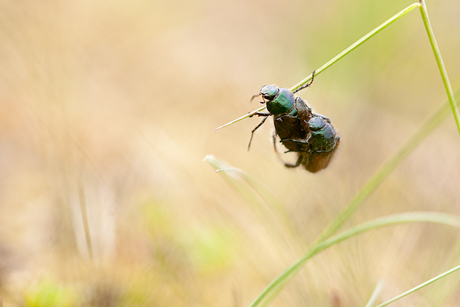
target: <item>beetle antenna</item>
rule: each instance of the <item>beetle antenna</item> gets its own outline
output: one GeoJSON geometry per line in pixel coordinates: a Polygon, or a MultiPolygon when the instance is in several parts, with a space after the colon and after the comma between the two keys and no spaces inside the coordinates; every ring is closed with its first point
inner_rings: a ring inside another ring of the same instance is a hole
{"type": "Polygon", "coordinates": [[[251,101],[255,98],[261,95],[261,93],[255,95],[254,94],[250,100],[251,101]]]}
{"type": "Polygon", "coordinates": [[[314,80],[315,73],[315,69],[312,73],[312,77],[309,83],[306,84],[300,87],[292,92],[294,94],[312,85],[312,84],[314,80]]]}

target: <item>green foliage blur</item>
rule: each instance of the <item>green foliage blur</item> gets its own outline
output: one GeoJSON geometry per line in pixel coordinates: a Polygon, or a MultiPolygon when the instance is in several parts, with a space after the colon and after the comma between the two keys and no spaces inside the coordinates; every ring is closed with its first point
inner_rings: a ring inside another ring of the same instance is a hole
{"type": "MultiPolygon", "coordinates": [[[[374,173],[447,98],[418,10],[410,13],[317,77],[311,88],[298,93],[317,112],[330,117],[342,139],[335,158],[327,169],[315,175],[301,169],[286,169],[275,156],[271,142],[273,122],[269,121],[255,134],[250,153],[246,150],[251,131],[261,120],[253,117],[218,131],[213,129],[261,106],[248,100],[266,84],[291,87],[412,1],[257,1],[200,0],[196,1],[22,1],[0,0],[0,298],[6,306],[247,306],[271,280],[305,253],[306,249],[374,173]],[[243,180],[236,185],[201,161],[209,153],[250,174],[266,191],[243,180]]],[[[271,306],[364,306],[378,281],[386,280],[382,298],[390,298],[458,264],[460,244],[456,230],[422,224],[392,227],[372,232],[343,243],[313,258],[273,301],[271,306]]],[[[411,211],[460,212],[460,140],[451,116],[410,155],[361,207],[345,227],[386,215],[411,211]]],[[[427,2],[432,25],[454,90],[460,86],[460,3],[455,0],[427,2]]],[[[393,306],[458,306],[460,274],[454,274],[393,306]]]]}

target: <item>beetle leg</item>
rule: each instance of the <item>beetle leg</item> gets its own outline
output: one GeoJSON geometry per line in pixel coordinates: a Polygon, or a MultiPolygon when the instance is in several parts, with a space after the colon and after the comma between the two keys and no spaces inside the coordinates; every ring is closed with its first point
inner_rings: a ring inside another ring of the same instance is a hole
{"type": "Polygon", "coordinates": [[[278,151],[276,145],[276,131],[274,131],[273,134],[272,139],[273,137],[273,144],[275,152],[278,154],[278,151]]]}
{"type": "MultiPolygon", "coordinates": [[[[280,154],[277,149],[276,142],[276,132],[274,132],[273,135],[273,143],[274,149],[276,153],[279,160],[288,168],[293,168],[298,167],[301,163],[303,159],[303,155],[299,153],[299,157],[295,164],[290,163],[286,162],[281,158],[280,154]]],[[[283,153],[293,152],[295,151],[287,150],[289,151],[287,151],[283,153]]]]}
{"type": "Polygon", "coordinates": [[[276,141],[276,137],[277,135],[275,130],[273,133],[273,144],[275,152],[278,158],[281,162],[285,163],[283,159],[282,159],[280,154],[277,148],[276,141]]]}
{"type": "Polygon", "coordinates": [[[312,78],[310,82],[307,84],[307,87],[312,85],[312,84],[314,80],[315,72],[317,70],[313,70],[312,74],[312,78]]]}
{"type": "Polygon", "coordinates": [[[291,139],[285,138],[287,139],[283,139],[279,142],[291,141],[295,143],[305,144],[309,144],[310,138],[311,138],[311,134],[310,134],[306,137],[308,138],[302,139],[291,139]]]}
{"type": "MultiPolygon", "coordinates": [[[[248,146],[248,152],[250,149],[251,144],[253,137],[254,133],[258,128],[264,124],[264,123],[268,118],[269,113],[268,115],[265,115],[266,117],[252,130],[250,140],[248,146]]],[[[261,116],[263,115],[258,115],[261,116]]],[[[256,112],[255,114],[257,114],[256,112]]]]}
{"type": "Polygon", "coordinates": [[[298,160],[297,160],[295,164],[290,163],[286,162],[284,162],[285,167],[290,168],[295,168],[299,166],[301,164],[304,157],[302,154],[299,154],[298,160]]]}
{"type": "Polygon", "coordinates": [[[309,140],[295,139],[283,139],[282,142],[287,141],[291,141],[295,143],[306,144],[310,143],[307,141],[309,140]]]}
{"type": "MultiPolygon", "coordinates": [[[[286,163],[281,157],[281,156],[278,150],[277,151],[276,140],[276,131],[274,131],[273,136],[273,143],[274,149],[276,153],[278,158],[284,163],[286,163]]],[[[294,151],[288,150],[289,151],[285,151],[284,154],[291,152],[295,152],[294,151]]]]}
{"type": "Polygon", "coordinates": [[[248,117],[253,117],[255,115],[260,116],[258,117],[264,116],[266,117],[271,115],[271,113],[267,112],[256,112],[252,114],[248,117]]]}
{"type": "Polygon", "coordinates": [[[306,84],[300,87],[294,91],[292,93],[294,94],[301,90],[302,90],[312,85],[314,79],[315,73],[315,69],[312,73],[312,77],[309,83],[306,84]]]}

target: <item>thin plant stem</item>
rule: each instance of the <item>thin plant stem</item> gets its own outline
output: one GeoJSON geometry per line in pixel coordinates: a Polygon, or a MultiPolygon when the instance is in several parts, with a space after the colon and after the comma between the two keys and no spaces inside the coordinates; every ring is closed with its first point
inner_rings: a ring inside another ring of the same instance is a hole
{"type": "MultiPolygon", "coordinates": [[[[449,99],[449,103],[445,103],[444,106],[439,109],[400,149],[371,179],[339,215],[312,245],[311,250],[313,253],[323,246],[327,239],[339,229],[349,218],[355,211],[392,171],[426,136],[445,119],[452,109],[457,120],[458,113],[454,95],[453,95],[447,75],[438,49],[434,39],[423,2],[422,5],[414,4],[401,12],[408,12],[416,6],[420,6],[422,14],[433,48],[449,99]]],[[[297,271],[297,269],[309,258],[308,255],[299,262],[289,268],[275,279],[259,296],[255,302],[260,301],[266,295],[273,290],[279,285],[285,284],[285,280],[297,271]]],[[[307,78],[293,88],[294,89],[301,86],[310,79],[307,78]]],[[[395,20],[393,16],[391,23],[395,20]]],[[[258,304],[254,304],[250,306],[255,306],[258,304]]]]}
{"type": "MultiPolygon", "coordinates": [[[[340,228],[348,219],[352,214],[363,202],[387,177],[391,172],[419,143],[445,119],[450,112],[450,105],[446,102],[443,106],[434,113],[421,127],[383,166],[367,183],[339,215],[334,220],[324,232],[320,236],[315,242],[320,242],[327,238],[340,228]]],[[[456,94],[459,95],[460,91],[456,94]]]]}
{"type": "MultiPolygon", "coordinates": [[[[278,291],[296,271],[300,268],[303,263],[325,248],[336,243],[337,237],[330,238],[349,218],[355,211],[369,196],[392,171],[436,126],[445,119],[450,112],[450,108],[453,111],[459,133],[460,133],[460,122],[455,98],[432,30],[429,21],[425,4],[423,0],[419,0],[421,3],[414,3],[398,13],[364,36],[314,72],[316,76],[326,69],[395,21],[403,16],[418,6],[420,10],[424,24],[441,74],[448,98],[449,104],[446,104],[435,113],[399,150],[371,179],[329,226],[311,246],[309,253],[282,273],[269,284],[250,306],[256,306],[269,296],[274,297],[274,293],[278,291]]],[[[261,111],[266,108],[264,106],[215,129],[217,130],[252,116],[257,112],[261,111]]],[[[299,88],[311,80],[312,76],[310,75],[290,89],[292,91],[299,88]]]]}
{"type": "MultiPolygon", "coordinates": [[[[344,50],[335,57],[319,68],[315,72],[315,77],[321,73],[328,68],[362,44],[366,41],[391,24],[395,21],[408,13],[420,4],[414,3],[401,11],[374,29],[344,50]]],[[[233,124],[240,121],[244,119],[252,116],[256,113],[263,110],[267,107],[265,106],[257,109],[213,130],[215,131],[233,124]]],[[[310,81],[313,75],[310,75],[304,79],[290,89],[292,91],[300,87],[310,81]]]]}
{"type": "Polygon", "coordinates": [[[88,216],[86,199],[84,190],[83,185],[80,181],[78,184],[78,194],[81,212],[82,219],[86,242],[89,258],[93,260],[93,252],[91,238],[91,234],[89,224],[88,216]]]}
{"type": "Polygon", "coordinates": [[[460,227],[460,218],[454,215],[432,212],[415,212],[409,213],[399,214],[377,219],[354,227],[324,241],[311,248],[306,254],[288,268],[272,281],[252,303],[250,307],[258,306],[266,297],[284,285],[289,278],[293,276],[304,263],[320,252],[331,246],[362,233],[375,229],[391,225],[413,222],[428,222],[439,223],[455,227],[460,227]]]}
{"type": "MultiPolygon", "coordinates": [[[[395,21],[402,17],[408,13],[415,8],[419,6],[419,3],[414,3],[396,14],[374,29],[351,45],[343,51],[315,71],[315,77],[321,73],[335,63],[368,40],[375,35],[387,27],[395,21]]],[[[309,76],[292,87],[290,90],[293,91],[302,86],[312,79],[312,75],[309,76]]]]}
{"type": "MultiPolygon", "coordinates": [[[[445,105],[433,115],[419,131],[388,161],[374,177],[370,180],[350,203],[334,221],[323,233],[316,242],[320,242],[335,232],[351,215],[359,206],[377,187],[402,160],[433,130],[447,115],[445,105]]],[[[425,4],[423,0],[420,0],[420,10],[435,56],[447,92],[449,104],[454,114],[454,116],[460,133],[460,124],[458,118],[458,111],[456,101],[438,48],[429,21],[425,4]]]]}
{"type": "MultiPolygon", "coordinates": [[[[445,102],[442,107],[435,112],[421,127],[400,149],[377,173],[363,188],[314,243],[310,248],[310,252],[296,263],[288,268],[271,282],[254,301],[250,307],[258,306],[264,298],[271,294],[272,291],[280,291],[279,287],[283,286],[287,281],[287,279],[297,272],[298,269],[309,259],[318,252],[329,246],[331,239],[327,239],[341,227],[350,216],[391,172],[414,148],[450,114],[450,106],[448,102],[445,102]]],[[[459,96],[460,92],[459,90],[455,96],[459,96]]]]}
{"type": "Polygon", "coordinates": [[[424,0],[420,0],[420,11],[425,28],[432,47],[433,51],[444,85],[449,101],[456,123],[458,130],[460,134],[460,118],[458,109],[452,89],[449,80],[445,66],[442,59],[441,54],[436,41],[429,19],[427,10],[426,5],[424,0]]]}
{"type": "Polygon", "coordinates": [[[460,265],[459,265],[425,282],[401,294],[377,306],[378,307],[383,307],[388,305],[412,293],[436,281],[458,270],[460,270],[460,265]]]}
{"type": "MultiPolygon", "coordinates": [[[[203,161],[207,162],[216,169],[215,173],[222,173],[230,186],[237,190],[254,210],[258,217],[263,223],[265,225],[269,224],[273,227],[267,227],[268,231],[273,231],[275,229],[285,229],[280,233],[284,234],[288,233],[295,234],[295,230],[292,228],[287,215],[281,203],[272,195],[268,189],[243,170],[233,167],[226,162],[219,159],[211,155],[207,155],[203,161]],[[254,206],[254,204],[260,204],[260,206],[254,206]],[[269,221],[273,223],[266,223],[269,221]]],[[[286,237],[282,241],[290,242],[286,237]]]]}
{"type": "MultiPolygon", "coordinates": [[[[291,266],[273,280],[258,296],[251,305],[251,307],[259,305],[265,297],[269,296],[274,291],[279,291],[282,286],[286,283],[288,278],[293,276],[303,264],[305,262],[318,252],[329,246],[329,242],[333,239],[328,239],[331,235],[339,229],[351,215],[362,203],[392,171],[414,148],[450,114],[450,106],[446,101],[442,107],[435,112],[421,127],[400,149],[377,173],[363,188],[330,225],[311,246],[307,255],[291,266]]],[[[459,90],[456,96],[460,94],[459,90]]]]}
{"type": "Polygon", "coordinates": [[[365,307],[370,307],[374,306],[375,302],[380,294],[383,287],[383,281],[379,281],[376,286],[371,296],[371,297],[365,307]]]}

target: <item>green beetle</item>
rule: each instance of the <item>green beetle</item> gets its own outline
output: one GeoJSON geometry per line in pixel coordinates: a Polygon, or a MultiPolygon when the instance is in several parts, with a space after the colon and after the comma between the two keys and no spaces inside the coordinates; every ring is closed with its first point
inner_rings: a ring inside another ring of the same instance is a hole
{"type": "MultiPolygon", "coordinates": [[[[315,173],[327,167],[335,152],[340,142],[340,138],[337,134],[329,119],[322,115],[313,113],[310,107],[299,97],[295,97],[293,92],[285,88],[280,88],[274,85],[264,85],[259,94],[253,96],[253,98],[261,96],[269,112],[258,112],[253,115],[265,117],[260,124],[255,127],[252,131],[248,149],[249,150],[252,140],[254,132],[266,121],[269,116],[274,116],[275,133],[273,137],[274,148],[276,152],[276,136],[278,135],[282,144],[289,150],[286,152],[298,152],[298,158],[295,164],[284,162],[285,166],[291,168],[302,165],[309,171],[315,173]]],[[[298,90],[302,89],[311,85],[313,81],[312,77],[312,81],[298,90]]]]}
{"type": "Polygon", "coordinates": [[[299,160],[301,157],[301,164],[309,171],[315,173],[327,167],[338,147],[340,142],[340,139],[331,123],[321,116],[315,116],[308,122],[311,133],[308,141],[309,145],[306,152],[299,152],[299,160]]]}

